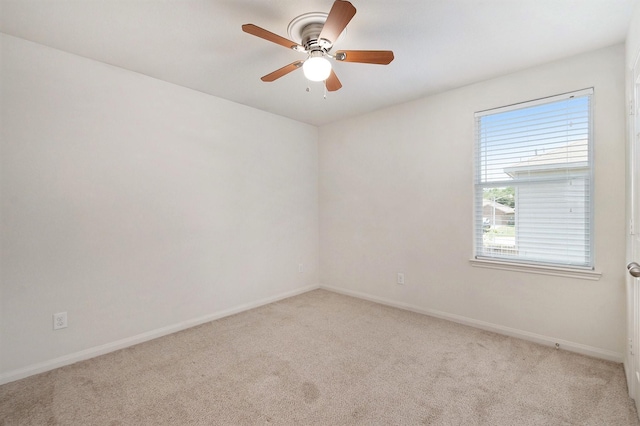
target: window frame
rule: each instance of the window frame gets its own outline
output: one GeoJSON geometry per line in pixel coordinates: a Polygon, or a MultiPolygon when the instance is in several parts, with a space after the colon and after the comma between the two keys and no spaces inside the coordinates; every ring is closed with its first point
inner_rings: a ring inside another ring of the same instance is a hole
{"type": "Polygon", "coordinates": [[[471,262],[473,266],[564,276],[588,279],[599,279],[601,274],[596,271],[594,211],[595,207],[594,196],[595,192],[594,155],[595,150],[593,124],[594,88],[579,90],[476,112],[474,116],[474,141],[473,224],[473,255],[471,262]],[[587,181],[589,186],[585,201],[589,206],[588,221],[588,232],[583,235],[588,235],[589,253],[587,265],[578,265],[567,263],[558,263],[539,261],[514,257],[513,259],[492,256],[483,251],[483,221],[482,207],[482,192],[484,188],[494,186],[481,176],[482,171],[480,157],[482,142],[480,138],[480,119],[485,116],[489,116],[570,99],[577,97],[588,97],[588,117],[587,146],[588,154],[587,181]]]}

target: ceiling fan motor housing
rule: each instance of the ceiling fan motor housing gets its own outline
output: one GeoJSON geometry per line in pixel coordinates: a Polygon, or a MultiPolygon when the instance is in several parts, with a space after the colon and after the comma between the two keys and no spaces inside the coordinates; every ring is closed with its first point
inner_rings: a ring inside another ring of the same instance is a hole
{"type": "Polygon", "coordinates": [[[317,51],[321,51],[326,54],[331,48],[332,44],[329,40],[321,39],[319,37],[323,27],[324,23],[321,22],[306,24],[301,31],[301,43],[308,52],[317,51]]]}

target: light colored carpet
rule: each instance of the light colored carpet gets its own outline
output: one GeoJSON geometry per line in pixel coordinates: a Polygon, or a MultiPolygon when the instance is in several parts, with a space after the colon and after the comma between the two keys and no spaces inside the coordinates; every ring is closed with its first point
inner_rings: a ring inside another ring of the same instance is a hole
{"type": "Polygon", "coordinates": [[[634,406],[627,394],[622,365],[595,359],[322,290],[317,290],[113,353],[1,386],[0,391],[0,415],[5,425],[94,425],[267,424],[344,425],[348,424],[523,425],[639,425],[634,406]]]}

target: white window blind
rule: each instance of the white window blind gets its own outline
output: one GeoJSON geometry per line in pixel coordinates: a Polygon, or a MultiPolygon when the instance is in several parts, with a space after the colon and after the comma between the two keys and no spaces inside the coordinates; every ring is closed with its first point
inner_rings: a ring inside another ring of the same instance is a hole
{"type": "Polygon", "coordinates": [[[502,108],[476,113],[475,206],[475,255],[477,259],[485,259],[593,269],[593,204],[592,200],[593,166],[591,103],[593,89],[580,91],[502,108]]]}

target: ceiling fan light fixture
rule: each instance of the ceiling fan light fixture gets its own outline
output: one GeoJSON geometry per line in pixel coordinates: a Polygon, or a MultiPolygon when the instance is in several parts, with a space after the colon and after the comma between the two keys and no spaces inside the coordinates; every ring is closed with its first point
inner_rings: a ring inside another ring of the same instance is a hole
{"type": "Polygon", "coordinates": [[[290,39],[285,38],[253,24],[242,24],[242,30],[247,33],[295,51],[309,54],[306,61],[295,61],[262,77],[263,82],[272,82],[302,67],[303,73],[308,80],[316,82],[324,82],[325,90],[331,92],[341,89],[342,84],[332,69],[331,63],[327,58],[343,62],[350,62],[387,65],[394,59],[393,51],[373,50],[348,50],[340,51],[334,54],[329,53],[336,42],[345,35],[347,26],[356,13],[356,9],[348,0],[335,0],[328,14],[319,12],[306,13],[295,18],[290,22],[287,31],[290,39]]]}
{"type": "Polygon", "coordinates": [[[332,68],[329,60],[322,56],[312,56],[305,61],[302,66],[304,75],[308,80],[316,82],[324,81],[330,76],[332,68]]]}

